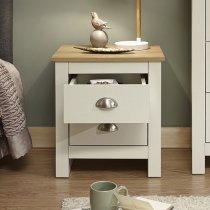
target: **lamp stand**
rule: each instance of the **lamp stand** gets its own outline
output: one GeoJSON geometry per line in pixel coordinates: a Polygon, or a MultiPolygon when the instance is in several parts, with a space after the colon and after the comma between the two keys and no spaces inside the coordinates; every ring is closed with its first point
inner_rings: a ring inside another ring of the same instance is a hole
{"type": "Polygon", "coordinates": [[[141,0],[136,0],[136,37],[137,41],[141,41],[141,0]]]}
{"type": "Polygon", "coordinates": [[[148,49],[149,46],[148,42],[142,41],[141,40],[141,0],[136,0],[136,41],[123,41],[115,42],[115,45],[118,47],[122,48],[126,48],[138,50],[143,50],[148,49]]]}

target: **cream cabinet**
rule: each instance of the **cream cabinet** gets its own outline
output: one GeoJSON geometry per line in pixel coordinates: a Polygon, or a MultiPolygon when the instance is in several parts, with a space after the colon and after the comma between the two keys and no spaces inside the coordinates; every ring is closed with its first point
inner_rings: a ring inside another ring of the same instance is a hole
{"type": "Polygon", "coordinates": [[[192,0],[192,174],[205,174],[205,157],[210,155],[210,0],[192,0]]]}
{"type": "Polygon", "coordinates": [[[165,58],[159,46],[153,46],[148,50],[122,54],[95,54],[85,53],[68,45],[63,45],[55,53],[51,59],[55,61],[56,111],[56,177],[68,177],[70,172],[71,164],[74,159],[148,159],[148,177],[161,177],[161,62],[165,58]],[[95,78],[112,79],[116,79],[119,84],[90,84],[90,80],[95,78]]]}

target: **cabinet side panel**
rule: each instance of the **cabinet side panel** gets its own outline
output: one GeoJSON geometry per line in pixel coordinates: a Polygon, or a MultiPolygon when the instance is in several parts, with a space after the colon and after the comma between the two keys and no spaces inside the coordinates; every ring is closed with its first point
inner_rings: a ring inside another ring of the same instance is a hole
{"type": "Polygon", "coordinates": [[[161,177],[161,63],[149,63],[149,73],[150,95],[150,122],[148,125],[148,142],[149,148],[148,167],[148,176],[151,177],[161,177]]]}
{"type": "Polygon", "coordinates": [[[192,0],[192,174],[205,174],[205,0],[192,0]]]}
{"type": "Polygon", "coordinates": [[[56,63],[55,66],[55,83],[56,103],[56,177],[68,177],[69,175],[69,164],[68,143],[68,124],[64,124],[63,107],[64,95],[63,90],[64,92],[64,84],[68,83],[68,63],[56,63]]]}

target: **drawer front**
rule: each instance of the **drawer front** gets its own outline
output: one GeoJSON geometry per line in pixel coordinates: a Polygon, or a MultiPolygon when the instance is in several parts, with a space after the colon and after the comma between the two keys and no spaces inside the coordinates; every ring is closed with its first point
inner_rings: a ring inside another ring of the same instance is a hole
{"type": "Polygon", "coordinates": [[[210,92],[210,44],[208,41],[206,44],[206,92],[210,92]]]}
{"type": "Polygon", "coordinates": [[[70,137],[69,142],[71,146],[86,146],[90,145],[94,146],[115,145],[137,145],[146,146],[147,144],[147,124],[129,124],[123,123],[125,124],[116,124],[118,128],[118,130],[114,132],[103,132],[99,130],[98,129],[98,124],[71,124],[69,125],[70,129],[70,137]]]}
{"type": "Polygon", "coordinates": [[[148,62],[140,63],[119,63],[115,62],[117,63],[69,63],[69,74],[94,74],[107,73],[105,74],[114,73],[121,73],[119,74],[128,73],[148,73],[148,62]]]}
{"type": "Polygon", "coordinates": [[[206,40],[209,41],[210,41],[210,0],[206,0],[206,40]]]}
{"type": "Polygon", "coordinates": [[[149,122],[149,85],[131,84],[127,84],[125,85],[64,85],[64,122],[67,123],[130,123],[145,123],[149,122]],[[105,97],[114,100],[118,103],[116,108],[106,109],[96,107],[96,102],[105,97]]]}
{"type": "Polygon", "coordinates": [[[210,144],[210,93],[207,93],[206,96],[206,142],[209,142],[210,144]]]}

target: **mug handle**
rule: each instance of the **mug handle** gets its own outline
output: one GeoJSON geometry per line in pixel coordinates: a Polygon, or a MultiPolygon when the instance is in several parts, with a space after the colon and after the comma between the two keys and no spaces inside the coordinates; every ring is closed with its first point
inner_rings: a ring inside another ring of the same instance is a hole
{"type": "Polygon", "coordinates": [[[119,186],[117,189],[117,193],[122,195],[127,196],[128,195],[128,191],[127,187],[123,186],[119,186]],[[122,192],[124,193],[121,193],[122,192]]]}

